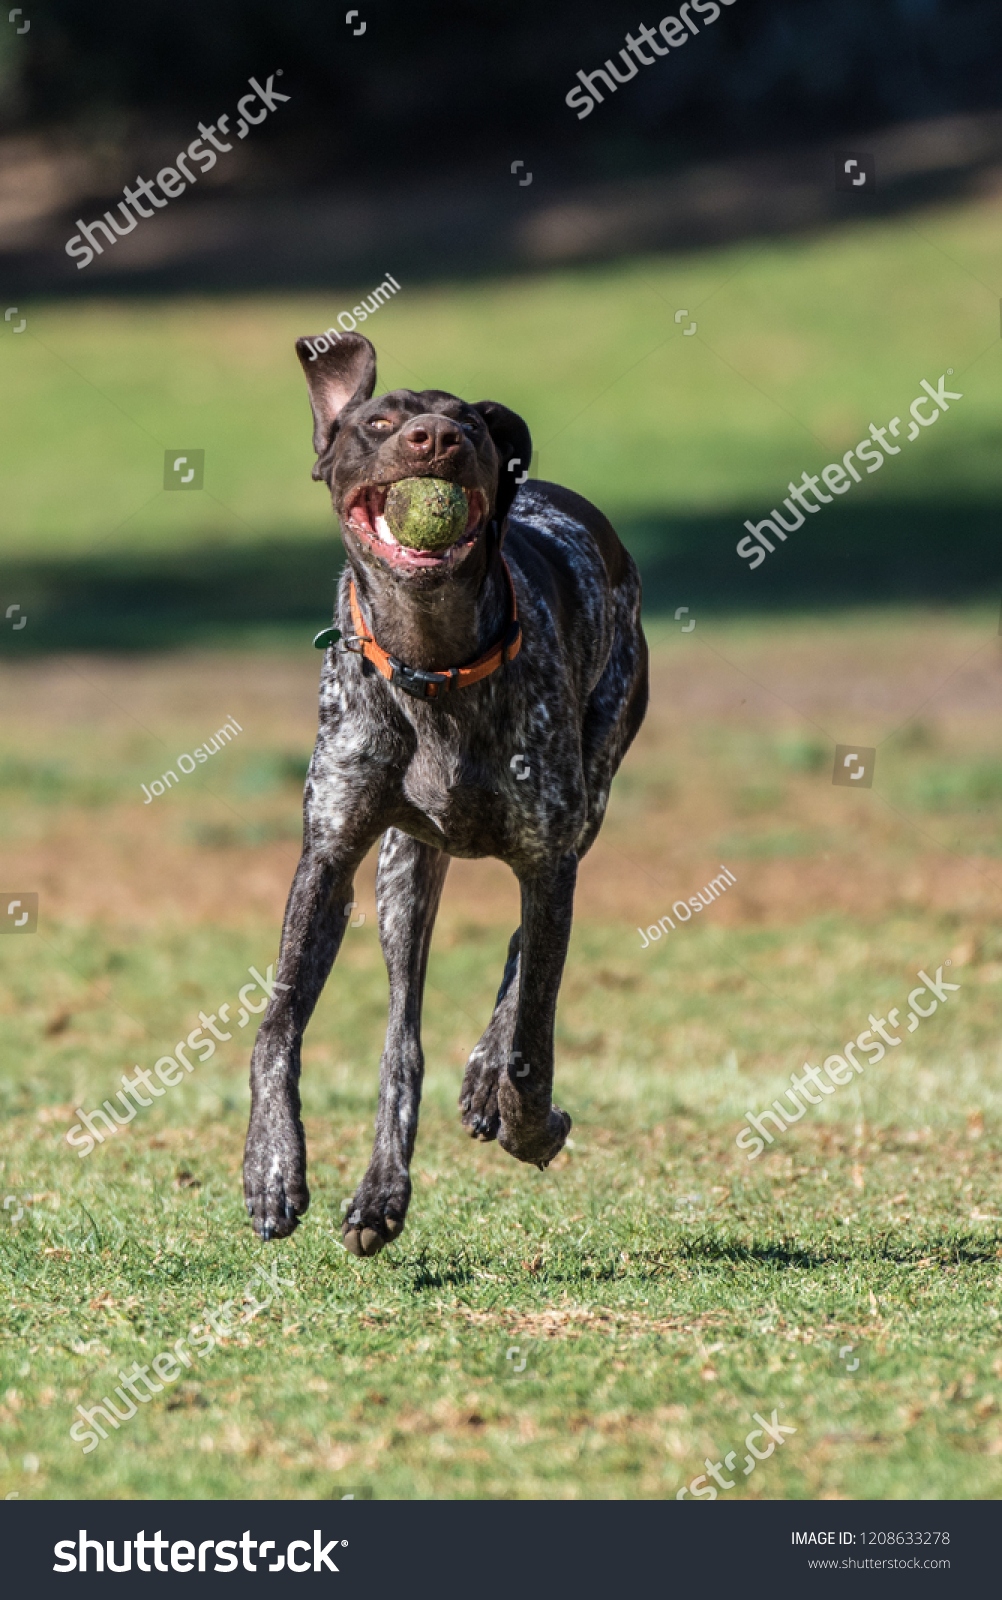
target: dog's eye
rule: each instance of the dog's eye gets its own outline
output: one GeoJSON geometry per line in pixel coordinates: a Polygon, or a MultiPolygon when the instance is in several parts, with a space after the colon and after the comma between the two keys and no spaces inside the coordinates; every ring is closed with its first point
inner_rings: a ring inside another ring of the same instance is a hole
{"type": "Polygon", "coordinates": [[[369,426],[378,429],[390,429],[394,426],[389,419],[383,418],[378,418],[370,421],[369,426]]]}

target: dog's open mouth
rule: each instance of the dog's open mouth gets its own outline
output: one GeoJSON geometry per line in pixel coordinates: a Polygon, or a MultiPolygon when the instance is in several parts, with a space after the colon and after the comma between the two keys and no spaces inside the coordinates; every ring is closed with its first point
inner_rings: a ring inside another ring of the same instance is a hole
{"type": "Polygon", "coordinates": [[[461,561],[475,543],[487,512],[487,499],[480,490],[463,488],[468,507],[466,526],[459,538],[445,549],[419,549],[401,543],[389,528],[384,513],[387,496],[392,484],[375,485],[363,485],[352,491],[343,504],[342,519],[363,544],[394,568],[408,569],[440,567],[461,561]]]}

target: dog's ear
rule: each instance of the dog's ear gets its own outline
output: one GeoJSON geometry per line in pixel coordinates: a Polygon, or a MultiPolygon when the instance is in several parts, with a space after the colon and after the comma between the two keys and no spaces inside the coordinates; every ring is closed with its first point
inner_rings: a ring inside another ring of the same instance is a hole
{"type": "Polygon", "coordinates": [[[296,340],[296,350],[307,380],[314,421],[313,444],[318,458],[311,474],[315,480],[325,479],[329,471],[341,413],[348,404],[371,399],[376,383],[376,357],[374,348],[367,338],[353,331],[330,338],[330,333],[296,340]],[[329,346],[323,350],[317,350],[317,344],[329,346]]]}
{"type": "Polygon", "coordinates": [[[504,523],[520,482],[529,469],[532,451],[532,443],[529,428],[520,416],[497,402],[483,401],[475,403],[474,407],[484,419],[497,453],[499,462],[499,474],[494,513],[499,533],[503,537],[504,523]]]}

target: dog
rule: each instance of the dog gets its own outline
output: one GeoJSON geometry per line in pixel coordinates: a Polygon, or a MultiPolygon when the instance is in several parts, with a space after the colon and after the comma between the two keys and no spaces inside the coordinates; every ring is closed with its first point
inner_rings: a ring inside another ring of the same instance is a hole
{"type": "Polygon", "coordinates": [[[460,1098],[462,1124],[473,1138],[497,1141],[513,1158],[545,1168],[566,1141],[572,1119],[552,1102],[555,1010],[569,939],[577,867],[603,822],[612,778],[644,718],[648,695],[647,648],[640,622],[641,586],[636,566],[605,517],[584,499],[554,484],[525,481],[533,447],[528,428],[519,415],[492,400],[469,404],[447,392],[397,390],[374,399],[377,357],[368,339],[352,332],[313,358],[305,338],[296,341],[313,411],[314,479],[328,484],[347,556],[321,673],[318,736],[304,790],[304,847],[286,907],[274,992],[261,1022],[251,1059],[251,1108],[243,1168],[246,1207],[264,1240],[290,1235],[309,1205],[299,1090],[301,1039],[338,952],[351,911],[354,873],[380,838],[376,886],[379,935],[391,987],[373,1155],[343,1221],[343,1243],[354,1255],[372,1257],[401,1233],[407,1212],[423,1070],[420,1019],[430,941],[450,858],[496,857],[510,865],[520,884],[521,910],[491,1020],[468,1060],[460,1098]],[[423,475],[460,486],[468,503],[466,529],[445,552],[414,550],[394,539],[382,514],[389,485],[423,475]]]}

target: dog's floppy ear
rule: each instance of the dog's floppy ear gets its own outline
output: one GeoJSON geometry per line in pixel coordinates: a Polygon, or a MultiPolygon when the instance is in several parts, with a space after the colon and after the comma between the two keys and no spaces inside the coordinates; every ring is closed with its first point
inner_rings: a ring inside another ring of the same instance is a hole
{"type": "Polygon", "coordinates": [[[475,403],[473,408],[480,413],[486,424],[497,453],[499,462],[499,474],[494,513],[499,533],[503,536],[504,522],[520,482],[529,469],[532,451],[532,443],[529,428],[520,416],[497,402],[484,401],[475,403]]]}
{"type": "Polygon", "coordinates": [[[324,479],[329,471],[340,414],[349,403],[371,399],[376,383],[376,358],[374,348],[367,338],[355,332],[331,336],[335,330],[329,330],[327,334],[296,339],[296,351],[307,379],[314,422],[313,443],[318,459],[311,474],[315,480],[324,479]]]}

